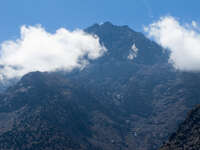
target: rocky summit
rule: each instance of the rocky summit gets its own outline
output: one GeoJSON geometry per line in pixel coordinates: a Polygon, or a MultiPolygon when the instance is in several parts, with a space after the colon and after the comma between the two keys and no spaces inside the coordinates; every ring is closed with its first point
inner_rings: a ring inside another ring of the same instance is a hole
{"type": "MultiPolygon", "coordinates": [[[[181,122],[183,122],[188,111],[196,105],[200,103],[200,94],[198,89],[200,88],[200,74],[183,72],[174,69],[172,65],[168,61],[170,53],[154,42],[145,37],[142,33],[136,32],[127,26],[117,26],[107,22],[101,25],[96,24],[84,30],[87,32],[96,35],[100,38],[100,42],[107,48],[107,52],[100,58],[96,60],[92,60],[89,65],[82,70],[75,70],[70,73],[60,72],[34,72],[27,74],[19,81],[0,94],[0,149],[5,150],[110,150],[157,150],[169,136],[173,144],[179,141],[174,137],[182,138],[182,131],[187,132],[187,127],[183,124],[176,135],[171,138],[171,134],[175,132],[181,122]]],[[[196,133],[196,129],[194,125],[194,131],[196,133]]],[[[182,144],[178,143],[176,147],[182,144]]],[[[191,131],[188,131],[189,136],[191,131]]],[[[185,140],[191,137],[184,138],[185,140]]]]}

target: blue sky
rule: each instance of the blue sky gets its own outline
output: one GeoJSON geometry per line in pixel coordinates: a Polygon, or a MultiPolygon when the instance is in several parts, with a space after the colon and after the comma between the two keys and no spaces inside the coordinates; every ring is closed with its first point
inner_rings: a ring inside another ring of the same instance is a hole
{"type": "Polygon", "coordinates": [[[177,18],[183,22],[190,22],[193,20],[200,23],[200,16],[199,18],[200,10],[199,8],[200,4],[200,0],[166,0],[168,1],[160,0],[0,0],[0,42],[10,39],[14,39],[19,36],[19,32],[20,26],[25,25],[33,25],[40,24],[48,30],[46,31],[54,32],[57,28],[64,27],[70,29],[81,28],[85,28],[95,23],[99,23],[107,21],[111,21],[113,24],[122,25],[129,25],[133,29],[137,31],[142,31],[144,25],[147,25],[158,19],[159,17],[167,15],[171,15],[177,18]]]}
{"type": "Polygon", "coordinates": [[[147,36],[165,48],[171,50],[169,61],[171,61],[175,68],[186,71],[200,71],[200,10],[199,8],[200,4],[200,0],[111,0],[26,0],[0,0],[0,65],[6,66],[0,70],[0,78],[7,78],[20,77],[29,72],[36,71],[54,71],[58,69],[64,69],[70,71],[76,68],[83,68],[90,60],[80,59],[87,55],[91,57],[88,59],[98,59],[106,52],[106,48],[100,44],[98,39],[90,35],[84,34],[80,29],[76,32],[69,31],[78,28],[84,29],[96,23],[101,23],[109,21],[117,25],[127,25],[136,31],[143,32],[147,36]],[[43,26],[36,26],[39,24],[43,26]]]}

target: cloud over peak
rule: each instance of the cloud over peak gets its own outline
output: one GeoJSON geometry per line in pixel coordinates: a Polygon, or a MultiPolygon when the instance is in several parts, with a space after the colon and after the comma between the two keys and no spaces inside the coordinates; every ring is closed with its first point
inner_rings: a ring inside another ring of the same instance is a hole
{"type": "Polygon", "coordinates": [[[44,28],[39,25],[35,26],[21,26],[21,37],[14,41],[6,41],[1,44],[0,51],[0,66],[4,67],[0,71],[0,76],[8,78],[20,77],[29,72],[36,71],[52,71],[61,70],[70,71],[76,68],[82,68],[86,66],[89,62],[89,60],[96,59],[101,56],[106,52],[106,48],[100,44],[98,36],[91,35],[81,30],[70,31],[64,28],[60,28],[53,34],[47,32],[44,28]]]}
{"type": "Polygon", "coordinates": [[[162,46],[165,48],[169,49],[171,52],[169,61],[173,64],[175,68],[180,70],[187,71],[200,71],[200,34],[198,28],[198,24],[194,21],[193,20],[191,24],[181,24],[178,20],[171,16],[166,16],[168,17],[163,17],[158,20],[158,21],[151,24],[147,27],[145,27],[145,31],[149,34],[147,35],[152,38],[162,46]]]}

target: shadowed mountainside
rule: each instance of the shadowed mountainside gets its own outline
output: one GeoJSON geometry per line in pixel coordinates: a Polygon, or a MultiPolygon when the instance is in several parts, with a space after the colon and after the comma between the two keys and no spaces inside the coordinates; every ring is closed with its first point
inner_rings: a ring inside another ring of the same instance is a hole
{"type": "Polygon", "coordinates": [[[189,112],[187,117],[185,121],[182,123],[180,125],[177,131],[170,136],[169,141],[162,146],[161,150],[186,150],[184,149],[191,150],[199,150],[200,148],[200,106],[198,106],[189,112]]]}

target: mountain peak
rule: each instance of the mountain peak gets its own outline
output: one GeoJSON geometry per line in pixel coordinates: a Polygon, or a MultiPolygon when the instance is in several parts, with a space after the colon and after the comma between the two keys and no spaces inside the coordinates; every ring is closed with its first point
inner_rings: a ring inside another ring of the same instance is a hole
{"type": "Polygon", "coordinates": [[[109,21],[107,21],[102,24],[100,25],[103,26],[115,26],[109,21]]]}
{"type": "Polygon", "coordinates": [[[144,64],[154,64],[160,62],[165,62],[167,61],[167,57],[163,52],[162,47],[161,47],[157,44],[146,38],[142,33],[136,32],[132,29],[126,25],[122,26],[114,25],[110,22],[108,21],[104,23],[100,25],[101,24],[96,24],[84,30],[87,32],[96,35],[100,38],[100,42],[103,43],[108,50],[107,55],[109,60],[125,60],[132,61],[144,64]],[[133,45],[138,50],[137,54],[134,54],[135,58],[133,61],[133,59],[129,60],[129,55],[133,53],[133,45]]]}
{"type": "Polygon", "coordinates": [[[90,32],[98,29],[105,30],[112,30],[110,31],[117,30],[122,30],[130,32],[136,32],[127,25],[122,25],[124,26],[119,25],[115,25],[111,22],[110,21],[106,21],[106,22],[98,24],[98,23],[95,24],[91,26],[86,29],[84,29],[88,32],[90,32]]]}
{"type": "Polygon", "coordinates": [[[115,25],[111,22],[109,21],[107,21],[99,25],[102,27],[115,27],[119,28],[126,29],[133,31],[135,30],[131,29],[128,25],[115,25]]]}

